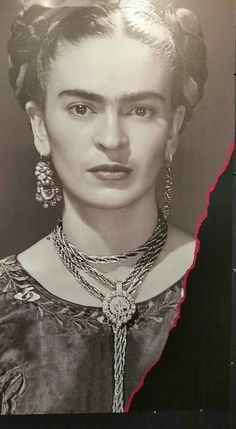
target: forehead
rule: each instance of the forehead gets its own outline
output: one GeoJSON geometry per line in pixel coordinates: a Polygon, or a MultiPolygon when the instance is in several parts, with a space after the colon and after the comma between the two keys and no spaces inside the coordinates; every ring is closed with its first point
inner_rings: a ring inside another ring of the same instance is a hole
{"type": "Polygon", "coordinates": [[[165,58],[157,55],[151,47],[138,40],[132,39],[127,36],[119,35],[110,37],[90,37],[75,44],[66,43],[59,46],[49,74],[47,90],[48,95],[55,96],[64,90],[71,89],[77,89],[88,90],[92,92],[100,94],[107,98],[119,98],[126,92],[157,91],[162,93],[164,97],[169,97],[170,93],[170,81],[171,71],[165,58]]]}

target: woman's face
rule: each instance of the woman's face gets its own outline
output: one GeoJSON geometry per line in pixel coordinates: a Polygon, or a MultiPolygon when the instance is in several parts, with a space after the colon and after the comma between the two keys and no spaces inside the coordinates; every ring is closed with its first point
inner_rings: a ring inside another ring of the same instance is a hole
{"type": "Polygon", "coordinates": [[[45,155],[51,154],[54,164],[62,183],[65,196],[73,201],[99,208],[123,208],[154,193],[156,179],[165,160],[175,151],[176,137],[182,121],[182,112],[173,112],[171,106],[171,73],[164,59],[155,56],[151,48],[138,41],[121,35],[108,38],[89,38],[74,45],[67,45],[60,47],[48,78],[46,102],[43,114],[30,102],[26,107],[31,117],[37,150],[45,155]]]}

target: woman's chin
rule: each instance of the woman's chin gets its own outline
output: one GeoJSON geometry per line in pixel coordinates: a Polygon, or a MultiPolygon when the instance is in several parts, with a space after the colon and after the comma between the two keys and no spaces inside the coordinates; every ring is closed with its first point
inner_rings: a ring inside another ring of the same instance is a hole
{"type": "Polygon", "coordinates": [[[155,185],[148,187],[130,187],[126,189],[98,189],[94,190],[89,187],[86,187],[86,190],[81,187],[79,192],[63,192],[64,196],[65,206],[71,203],[75,206],[85,207],[89,207],[103,210],[109,210],[122,209],[134,206],[136,206],[138,202],[144,201],[153,200],[155,193],[155,185]]]}
{"type": "Polygon", "coordinates": [[[125,208],[130,206],[135,202],[132,200],[122,200],[113,198],[113,199],[102,200],[98,201],[99,200],[93,201],[86,201],[85,203],[87,206],[103,210],[116,210],[125,208]]]}
{"type": "Polygon", "coordinates": [[[139,199],[135,196],[131,195],[116,195],[116,192],[113,191],[110,195],[103,196],[97,195],[92,196],[89,192],[86,197],[78,196],[74,196],[70,198],[65,197],[65,207],[67,204],[67,202],[71,201],[73,205],[83,207],[94,208],[104,210],[109,210],[122,209],[127,207],[131,207],[139,199]]]}

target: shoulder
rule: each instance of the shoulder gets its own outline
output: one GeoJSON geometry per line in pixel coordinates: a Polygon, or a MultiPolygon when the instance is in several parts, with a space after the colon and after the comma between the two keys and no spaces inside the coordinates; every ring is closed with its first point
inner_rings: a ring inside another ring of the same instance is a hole
{"type": "Polygon", "coordinates": [[[173,225],[169,225],[168,230],[168,236],[164,247],[162,251],[159,259],[158,264],[155,268],[155,272],[159,274],[160,277],[164,279],[165,284],[170,286],[183,277],[193,264],[195,253],[195,247],[196,243],[194,237],[189,234],[181,229],[173,225]]]}
{"type": "Polygon", "coordinates": [[[196,242],[193,236],[179,228],[173,225],[169,225],[168,232],[168,236],[165,247],[163,252],[163,256],[165,257],[168,264],[172,265],[172,263],[176,263],[180,264],[184,274],[187,270],[192,264],[194,257],[195,248],[196,242]]]}
{"type": "Polygon", "coordinates": [[[193,264],[195,251],[195,240],[191,235],[176,227],[169,224],[168,231],[168,237],[155,266],[149,273],[145,287],[141,288],[139,295],[139,301],[150,299],[163,292],[180,281],[193,264]]]}
{"type": "Polygon", "coordinates": [[[25,301],[33,301],[39,298],[39,295],[36,294],[34,290],[34,285],[31,276],[26,272],[18,261],[16,255],[12,255],[0,260],[0,306],[3,307],[0,311],[0,321],[2,321],[1,316],[4,316],[4,314],[10,314],[10,308],[14,312],[24,308],[19,304],[25,301]],[[18,309],[17,301],[20,306],[18,309]]]}
{"type": "Polygon", "coordinates": [[[194,254],[195,246],[196,242],[193,236],[181,229],[173,225],[169,225],[168,230],[168,235],[165,246],[164,252],[165,256],[170,258],[174,257],[178,258],[179,257],[183,258],[187,261],[191,260],[194,254]]]}
{"type": "Polygon", "coordinates": [[[60,270],[61,264],[58,260],[57,255],[55,249],[53,245],[53,239],[52,234],[49,234],[28,248],[17,256],[18,260],[21,264],[32,276],[37,278],[37,275],[42,273],[46,267],[50,267],[50,272],[53,272],[55,269],[60,270]]]}
{"type": "Polygon", "coordinates": [[[0,344],[3,335],[3,340],[9,333],[13,334],[17,328],[21,313],[23,308],[21,307],[20,302],[21,297],[23,294],[24,287],[27,283],[27,276],[25,276],[20,268],[15,255],[12,255],[0,260],[0,339],[0,344]]]}
{"type": "Polygon", "coordinates": [[[22,358],[27,347],[27,337],[25,334],[27,329],[34,325],[30,320],[28,308],[23,305],[23,294],[24,287],[22,286],[27,284],[27,278],[22,271],[15,255],[12,255],[0,260],[0,340],[1,348],[0,371],[0,389],[3,395],[3,400],[2,404],[3,408],[0,407],[0,414],[8,414],[8,406],[11,407],[12,403],[17,396],[24,391],[25,381],[25,370],[28,359],[22,358]]]}

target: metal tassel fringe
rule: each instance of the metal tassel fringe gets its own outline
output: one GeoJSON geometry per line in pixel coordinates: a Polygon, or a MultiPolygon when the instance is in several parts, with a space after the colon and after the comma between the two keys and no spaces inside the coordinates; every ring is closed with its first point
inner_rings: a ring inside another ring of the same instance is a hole
{"type": "Polygon", "coordinates": [[[124,375],[126,355],[127,333],[127,329],[126,325],[122,326],[113,325],[112,327],[114,336],[114,372],[113,376],[114,380],[113,400],[112,413],[123,413],[123,409],[124,375]]]}

